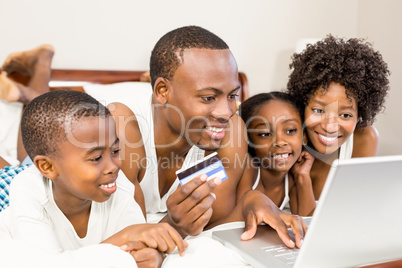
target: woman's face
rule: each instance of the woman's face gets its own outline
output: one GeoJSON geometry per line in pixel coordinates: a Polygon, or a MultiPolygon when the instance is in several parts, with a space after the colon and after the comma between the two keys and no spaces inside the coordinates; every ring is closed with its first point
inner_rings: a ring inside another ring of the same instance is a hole
{"type": "Polygon", "coordinates": [[[353,96],[347,96],[345,87],[337,83],[332,82],[326,91],[321,88],[317,89],[314,94],[310,99],[305,109],[305,126],[308,139],[315,149],[322,154],[330,154],[336,152],[355,130],[358,119],[358,113],[357,102],[353,96]]]}

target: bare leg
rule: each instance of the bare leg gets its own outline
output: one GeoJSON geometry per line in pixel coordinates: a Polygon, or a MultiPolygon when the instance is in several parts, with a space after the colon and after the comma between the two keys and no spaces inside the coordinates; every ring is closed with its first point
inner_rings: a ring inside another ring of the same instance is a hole
{"type": "Polygon", "coordinates": [[[3,65],[2,69],[9,74],[17,72],[30,76],[29,82],[27,86],[18,83],[6,78],[4,74],[0,74],[0,99],[5,99],[10,102],[13,101],[18,101],[27,104],[34,98],[49,91],[49,84],[51,73],[51,64],[54,53],[54,48],[50,45],[42,45],[34,49],[26,51],[13,53],[9,55],[3,65]],[[2,83],[3,85],[3,90],[1,90],[2,83]]]}
{"type": "Polygon", "coordinates": [[[10,102],[15,101],[17,101],[19,98],[20,93],[18,88],[16,84],[10,79],[7,77],[5,73],[1,73],[0,71],[0,99],[4,99],[10,102]]]}
{"type": "Polygon", "coordinates": [[[18,72],[27,75],[31,76],[28,86],[36,91],[40,94],[42,94],[49,91],[49,87],[48,84],[50,79],[51,71],[51,64],[54,53],[54,49],[52,45],[45,44],[31,50],[20,52],[13,53],[8,56],[3,65],[2,69],[9,74],[14,72],[18,72]]]}

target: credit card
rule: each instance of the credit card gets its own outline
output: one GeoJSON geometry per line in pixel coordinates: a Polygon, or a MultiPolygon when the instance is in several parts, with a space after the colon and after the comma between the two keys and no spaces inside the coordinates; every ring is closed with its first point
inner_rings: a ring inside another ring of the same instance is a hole
{"type": "Polygon", "coordinates": [[[184,185],[196,177],[201,174],[207,174],[207,180],[217,177],[221,178],[222,182],[228,178],[222,163],[218,156],[217,152],[214,152],[206,157],[200,161],[196,162],[193,166],[181,171],[177,171],[176,174],[179,179],[181,185],[184,185]]]}

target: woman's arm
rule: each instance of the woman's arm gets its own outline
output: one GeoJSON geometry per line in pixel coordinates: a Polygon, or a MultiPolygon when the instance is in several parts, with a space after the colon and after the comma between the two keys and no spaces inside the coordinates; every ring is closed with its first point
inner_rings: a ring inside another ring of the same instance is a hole
{"type": "Polygon", "coordinates": [[[370,125],[370,126],[359,128],[354,131],[353,148],[352,158],[361,157],[366,157],[375,156],[378,154],[379,144],[379,133],[375,127],[370,125]]]}

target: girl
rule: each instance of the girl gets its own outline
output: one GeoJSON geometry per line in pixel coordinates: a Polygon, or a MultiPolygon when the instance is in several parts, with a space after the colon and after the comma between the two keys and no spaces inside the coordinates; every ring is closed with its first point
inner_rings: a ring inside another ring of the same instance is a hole
{"type": "Polygon", "coordinates": [[[244,192],[252,188],[260,191],[266,195],[282,210],[289,204],[291,213],[303,216],[311,216],[315,208],[315,199],[312,191],[311,180],[309,174],[313,161],[313,157],[307,152],[302,152],[302,146],[305,141],[300,113],[288,94],[281,92],[274,91],[269,93],[261,93],[250,98],[241,104],[239,112],[247,127],[249,143],[249,151],[251,162],[250,175],[240,182],[238,197],[240,198],[244,192]],[[289,171],[291,169],[297,170],[297,176],[293,176],[289,171]]]}
{"type": "Polygon", "coordinates": [[[288,92],[297,104],[305,122],[305,130],[309,143],[305,148],[314,156],[315,160],[310,172],[315,197],[318,201],[332,163],[336,159],[358,157],[375,156],[378,151],[378,144],[379,138],[376,130],[372,125],[377,114],[382,109],[389,86],[388,76],[390,72],[380,53],[373,50],[370,44],[361,39],[352,39],[346,40],[330,36],[313,45],[309,45],[302,53],[293,55],[293,61],[289,67],[293,69],[288,84],[288,92]]]}

